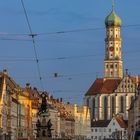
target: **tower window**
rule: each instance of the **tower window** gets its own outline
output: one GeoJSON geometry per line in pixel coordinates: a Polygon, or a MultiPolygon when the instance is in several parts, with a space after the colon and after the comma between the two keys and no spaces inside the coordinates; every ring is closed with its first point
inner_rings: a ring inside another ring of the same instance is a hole
{"type": "Polygon", "coordinates": [[[106,68],[108,68],[108,64],[107,63],[106,68]]]}
{"type": "Polygon", "coordinates": [[[111,70],[111,75],[113,75],[113,72],[111,70]]]}
{"type": "Polygon", "coordinates": [[[112,65],[111,63],[110,68],[113,68],[113,64],[112,65]]]}
{"type": "Polygon", "coordinates": [[[117,64],[115,64],[115,68],[117,68],[117,64]]]}

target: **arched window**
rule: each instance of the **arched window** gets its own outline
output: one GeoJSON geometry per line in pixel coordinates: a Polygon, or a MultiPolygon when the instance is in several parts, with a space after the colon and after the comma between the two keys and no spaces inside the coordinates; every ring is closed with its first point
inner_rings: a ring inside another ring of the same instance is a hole
{"type": "Polygon", "coordinates": [[[108,110],[108,100],[106,96],[104,98],[104,120],[107,120],[108,110]]]}
{"type": "Polygon", "coordinates": [[[115,96],[112,96],[112,100],[111,104],[112,108],[112,118],[115,113],[115,96]]]}
{"type": "Polygon", "coordinates": [[[120,106],[121,104],[120,108],[120,112],[123,113],[124,113],[124,99],[122,95],[120,98],[120,106]]]}
{"type": "Polygon", "coordinates": [[[93,119],[95,119],[95,98],[93,98],[93,119]]]}
{"type": "Polygon", "coordinates": [[[133,96],[131,96],[131,104],[133,101],[133,96]]]}
{"type": "Polygon", "coordinates": [[[87,98],[87,105],[89,108],[89,98],[87,98]]]}

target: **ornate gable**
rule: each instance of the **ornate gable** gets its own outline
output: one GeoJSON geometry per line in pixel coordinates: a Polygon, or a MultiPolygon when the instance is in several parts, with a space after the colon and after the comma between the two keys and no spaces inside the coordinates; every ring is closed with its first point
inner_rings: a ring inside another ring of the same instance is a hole
{"type": "Polygon", "coordinates": [[[128,76],[130,75],[125,75],[125,77],[124,77],[115,91],[115,92],[119,92],[132,93],[136,92],[136,86],[137,88],[136,83],[137,83],[136,80],[136,76],[134,81],[134,77],[128,76]]]}

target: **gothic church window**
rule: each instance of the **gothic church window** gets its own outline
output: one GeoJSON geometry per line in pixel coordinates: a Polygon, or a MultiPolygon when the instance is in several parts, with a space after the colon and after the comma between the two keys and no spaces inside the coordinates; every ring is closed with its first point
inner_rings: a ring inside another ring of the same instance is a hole
{"type": "Polygon", "coordinates": [[[115,98],[116,97],[112,96],[112,118],[114,113],[115,115],[115,98]]]}
{"type": "Polygon", "coordinates": [[[124,99],[122,95],[120,98],[120,106],[121,104],[120,108],[120,112],[123,113],[124,113],[124,99]]]}
{"type": "Polygon", "coordinates": [[[89,98],[87,98],[87,105],[89,108],[89,98]]]}
{"type": "Polygon", "coordinates": [[[131,96],[131,104],[133,100],[133,96],[131,96]]]}
{"type": "Polygon", "coordinates": [[[95,117],[95,98],[93,98],[93,120],[95,117]]]}
{"type": "Polygon", "coordinates": [[[106,96],[104,98],[104,120],[107,120],[108,110],[108,100],[106,96]]]}

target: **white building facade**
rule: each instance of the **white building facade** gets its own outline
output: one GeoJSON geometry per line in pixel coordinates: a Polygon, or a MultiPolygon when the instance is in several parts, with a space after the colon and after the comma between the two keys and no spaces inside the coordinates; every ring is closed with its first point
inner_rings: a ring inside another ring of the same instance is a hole
{"type": "Polygon", "coordinates": [[[127,135],[127,125],[125,121],[124,121],[122,117],[118,116],[114,116],[116,117],[113,117],[111,121],[102,122],[104,121],[96,122],[95,120],[93,126],[91,130],[92,130],[91,135],[91,140],[100,140],[111,139],[109,140],[116,139],[127,140],[128,136],[127,135]]]}

